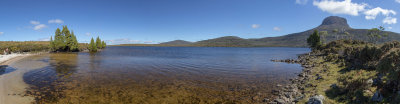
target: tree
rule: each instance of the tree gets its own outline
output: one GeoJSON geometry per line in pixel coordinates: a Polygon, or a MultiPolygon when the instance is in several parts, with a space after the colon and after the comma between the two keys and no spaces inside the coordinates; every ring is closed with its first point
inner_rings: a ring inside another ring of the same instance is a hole
{"type": "Polygon", "coordinates": [[[53,51],[63,51],[65,48],[66,44],[65,43],[65,39],[64,34],[63,36],[59,28],[57,28],[55,33],[54,44],[55,50],[53,51]]]}
{"type": "Polygon", "coordinates": [[[105,48],[106,46],[106,44],[103,40],[102,42],[102,48],[105,48]]]}
{"type": "Polygon", "coordinates": [[[386,37],[389,35],[387,34],[382,34],[382,31],[386,30],[385,29],[385,28],[381,26],[378,28],[373,28],[369,30],[368,31],[368,37],[371,43],[372,42],[376,44],[379,40],[380,38],[381,40],[382,36],[386,37]]]}
{"type": "Polygon", "coordinates": [[[54,38],[55,36],[54,42],[53,39],[50,43],[54,45],[52,47],[51,45],[52,51],[66,51],[68,52],[79,51],[79,45],[75,35],[74,36],[74,32],[71,33],[67,26],[63,26],[63,28],[61,32],[59,28],[57,28],[55,34],[54,38]]]}
{"type": "Polygon", "coordinates": [[[70,51],[70,47],[72,46],[72,41],[73,41],[69,30],[68,30],[67,26],[63,26],[63,28],[61,32],[62,34],[65,38],[65,40],[64,40],[66,44],[65,51],[70,51]]]}
{"type": "Polygon", "coordinates": [[[89,43],[89,47],[88,47],[90,52],[97,52],[97,48],[96,43],[95,43],[93,38],[91,38],[91,42],[89,43]]]}
{"type": "Polygon", "coordinates": [[[321,46],[321,42],[320,37],[317,30],[314,30],[313,34],[311,34],[307,40],[308,45],[313,49],[316,49],[320,47],[321,46]]]}
{"type": "Polygon", "coordinates": [[[100,38],[98,36],[96,40],[96,45],[98,49],[102,49],[102,45],[103,46],[101,42],[102,42],[100,38]]]}
{"type": "Polygon", "coordinates": [[[74,32],[72,30],[70,41],[69,39],[70,43],[70,46],[69,44],[70,51],[76,52],[74,51],[79,51],[79,45],[75,35],[74,36],[74,32]]]}
{"type": "Polygon", "coordinates": [[[55,45],[52,37],[51,35],[50,41],[50,45],[49,43],[50,47],[50,51],[54,51],[55,49],[55,45]]]}

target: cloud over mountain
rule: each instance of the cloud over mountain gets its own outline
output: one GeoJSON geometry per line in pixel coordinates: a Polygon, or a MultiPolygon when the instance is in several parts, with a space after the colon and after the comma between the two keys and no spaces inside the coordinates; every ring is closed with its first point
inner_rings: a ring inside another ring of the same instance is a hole
{"type": "MultiPolygon", "coordinates": [[[[384,9],[380,7],[370,8],[373,7],[365,3],[355,3],[351,1],[353,0],[336,1],[338,0],[314,0],[313,5],[316,6],[323,11],[333,14],[342,14],[354,16],[359,16],[359,14],[363,14],[365,15],[365,19],[370,20],[375,20],[377,16],[381,14],[386,17],[383,21],[384,24],[395,24],[397,23],[396,20],[398,19],[390,16],[396,15],[396,11],[388,9],[384,9]]],[[[400,0],[396,0],[399,1],[400,1],[400,0]]]]}

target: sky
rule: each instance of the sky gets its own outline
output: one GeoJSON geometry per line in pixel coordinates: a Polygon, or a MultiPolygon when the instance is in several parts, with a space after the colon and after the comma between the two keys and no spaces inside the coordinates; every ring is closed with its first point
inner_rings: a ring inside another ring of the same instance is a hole
{"type": "Polygon", "coordinates": [[[92,37],[96,38],[98,36],[109,44],[152,44],[180,39],[194,42],[224,36],[236,36],[244,38],[259,38],[280,36],[300,32],[311,29],[320,25],[323,19],[329,16],[338,16],[346,18],[349,24],[352,28],[363,29],[368,29],[380,26],[384,26],[389,31],[400,33],[400,26],[397,19],[400,19],[400,0],[0,0],[0,41],[48,41],[50,36],[54,36],[55,30],[65,25],[76,34],[79,42],[88,42],[92,37]]]}

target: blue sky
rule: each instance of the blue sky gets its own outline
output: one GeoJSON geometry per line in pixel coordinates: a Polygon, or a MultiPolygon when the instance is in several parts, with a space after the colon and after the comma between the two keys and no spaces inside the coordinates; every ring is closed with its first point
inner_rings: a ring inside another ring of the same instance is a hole
{"type": "Polygon", "coordinates": [[[339,16],[347,18],[349,25],[354,28],[371,28],[381,26],[385,26],[387,30],[400,33],[400,26],[397,20],[400,16],[400,0],[111,0],[1,0],[0,3],[0,41],[48,40],[50,36],[53,36],[56,28],[66,25],[76,33],[79,42],[87,42],[90,38],[99,36],[104,40],[110,44],[133,43],[156,43],[169,41],[179,39],[191,41],[196,41],[225,36],[238,36],[244,38],[256,38],[280,36],[292,33],[301,32],[315,27],[321,24],[322,20],[328,16],[339,16]]]}

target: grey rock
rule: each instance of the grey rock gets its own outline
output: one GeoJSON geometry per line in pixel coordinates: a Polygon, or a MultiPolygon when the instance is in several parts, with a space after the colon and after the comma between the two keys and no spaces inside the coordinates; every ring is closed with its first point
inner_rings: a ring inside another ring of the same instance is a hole
{"type": "Polygon", "coordinates": [[[368,85],[371,86],[372,86],[374,81],[371,77],[371,79],[368,79],[367,82],[368,85]]]}
{"type": "Polygon", "coordinates": [[[333,89],[335,89],[339,87],[335,84],[332,84],[330,87],[333,89]]]}
{"type": "Polygon", "coordinates": [[[282,99],[275,99],[274,102],[276,102],[278,104],[285,104],[285,101],[282,99]]]}
{"type": "Polygon", "coordinates": [[[261,101],[266,102],[270,101],[269,100],[268,98],[265,98],[261,101]]]}
{"type": "Polygon", "coordinates": [[[275,85],[278,87],[282,87],[283,86],[279,84],[275,85]]]}
{"type": "Polygon", "coordinates": [[[323,104],[324,99],[325,99],[323,95],[318,95],[311,97],[307,103],[308,104],[323,104]]]}

